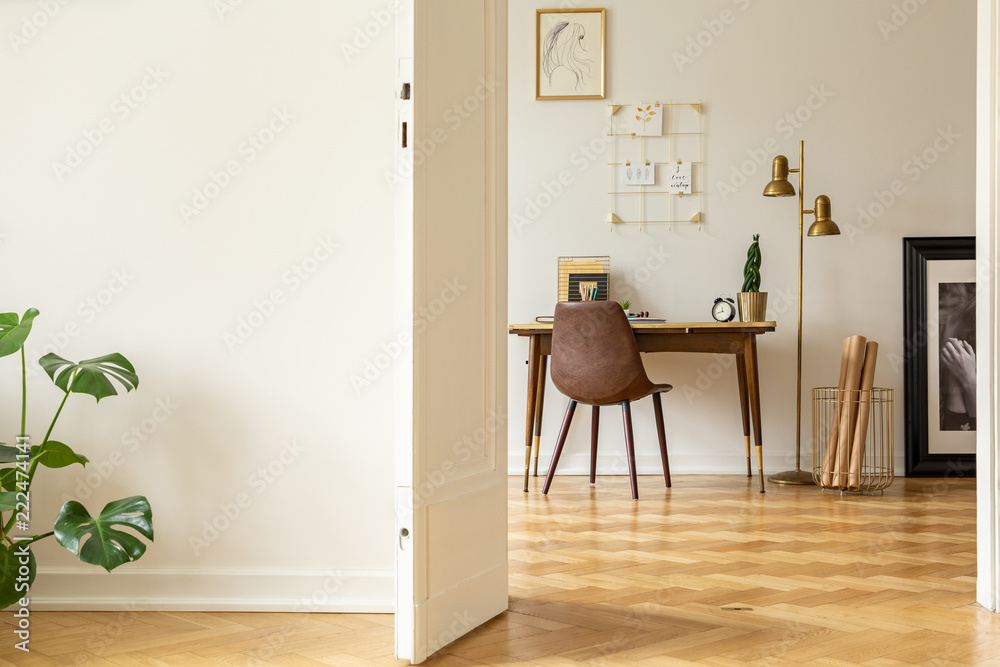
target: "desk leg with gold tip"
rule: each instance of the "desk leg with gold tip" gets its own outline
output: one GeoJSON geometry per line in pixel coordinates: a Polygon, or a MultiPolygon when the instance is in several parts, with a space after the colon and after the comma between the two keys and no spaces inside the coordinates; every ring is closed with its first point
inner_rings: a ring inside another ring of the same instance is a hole
{"type": "Polygon", "coordinates": [[[763,466],[761,415],[756,343],[755,334],[744,334],[744,353],[751,415],[753,424],[753,432],[756,449],[760,479],[760,493],[765,493],[763,466]]]}
{"type": "Polygon", "coordinates": [[[747,463],[747,476],[752,478],[751,453],[750,418],[748,400],[746,371],[744,354],[736,354],[737,377],[738,381],[740,402],[747,463]]]}
{"type": "Polygon", "coordinates": [[[534,465],[533,476],[538,477],[538,464],[540,448],[540,439],[542,427],[543,409],[547,370],[547,356],[543,355],[540,358],[538,379],[537,394],[534,422],[534,465]]]}
{"type": "Polygon", "coordinates": [[[525,438],[526,454],[524,484],[524,492],[528,493],[528,484],[529,478],[533,436],[535,424],[536,393],[537,393],[541,354],[539,336],[529,336],[529,342],[528,375],[526,417],[526,433],[525,438]]]}

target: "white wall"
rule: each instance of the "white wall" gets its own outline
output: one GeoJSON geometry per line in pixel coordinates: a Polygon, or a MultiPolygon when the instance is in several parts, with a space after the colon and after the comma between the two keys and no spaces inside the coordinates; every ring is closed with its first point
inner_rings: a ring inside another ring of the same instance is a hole
{"type": "MultiPolygon", "coordinates": [[[[6,286],[2,310],[41,309],[28,348],[32,360],[50,349],[74,360],[119,350],[135,363],[142,383],[137,393],[100,402],[74,395],[53,435],[90,457],[92,465],[40,473],[32,498],[32,529],[48,530],[63,497],[79,497],[94,514],[109,500],[143,492],[153,505],[157,539],[142,560],[111,575],[79,562],[54,543],[38,547],[39,575],[32,596],[35,607],[120,607],[124,599],[159,608],[296,608],[307,597],[316,609],[391,610],[393,565],[391,373],[369,369],[370,385],[352,386],[395,336],[392,320],[392,197],[383,175],[393,169],[393,25],[386,1],[205,2],[45,3],[10,0],[0,4],[2,91],[0,180],[4,194],[0,231],[0,273],[6,286]],[[215,196],[203,211],[185,221],[181,208],[198,188],[215,196]],[[60,179],[52,165],[81,143],[82,163],[60,179]],[[217,192],[211,178],[231,161],[238,172],[217,192]],[[257,134],[272,142],[255,154],[242,142],[257,134]],[[134,110],[121,105],[122,94],[133,96],[134,110]],[[313,272],[297,283],[295,266],[313,272]],[[259,327],[240,331],[239,322],[250,319],[259,327]],[[222,526],[214,540],[204,522],[222,526]],[[103,118],[111,133],[96,139],[103,118]],[[145,440],[128,440],[135,427],[145,440]],[[58,10],[47,18],[43,4],[58,10]]],[[[42,373],[29,381],[30,433],[39,441],[60,395],[42,373]]],[[[9,443],[17,431],[17,363],[9,357],[2,364],[0,429],[9,443]]]]}
{"type": "MultiPolygon", "coordinates": [[[[975,234],[975,2],[921,2],[892,0],[808,3],[792,0],[714,0],[710,2],[607,0],[607,99],[592,101],[534,101],[534,10],[557,3],[510,1],[510,153],[510,214],[530,219],[531,203],[545,202],[545,185],[567,170],[573,183],[528,225],[510,226],[510,320],[519,323],[553,310],[558,255],[611,255],[613,284],[634,282],[635,271],[662,253],[671,257],[646,283],[611,293],[614,299],[631,298],[634,308],[679,321],[705,321],[715,296],[739,291],[746,248],[753,233],[761,233],[762,282],[778,332],[759,338],[766,473],[794,468],[797,251],[795,200],[762,198],[772,156],[782,152],[796,166],[799,139],[806,140],[806,209],[818,194],[829,194],[842,236],[806,240],[803,352],[803,468],[809,468],[810,388],[837,383],[842,338],[860,333],[882,344],[875,384],[896,390],[896,473],[904,472],[903,413],[902,237],[975,234]],[[703,102],[706,135],[705,226],[608,226],[607,153],[588,163],[583,148],[603,136],[609,104],[645,101],[703,102]],[[910,159],[926,152],[935,161],[922,171],[910,159]],[[864,208],[874,212],[873,223],[860,218],[864,208]],[[883,206],[898,180],[896,200],[883,206]]],[[[645,358],[652,378],[675,385],[664,402],[672,468],[677,473],[741,473],[746,469],[734,371],[710,356],[653,355],[645,358]]],[[[510,340],[510,472],[522,472],[526,342],[510,340]]],[[[649,402],[634,409],[640,472],[654,473],[660,468],[649,402]]],[[[625,472],[620,416],[608,410],[602,422],[602,472],[625,472]]],[[[573,430],[559,471],[579,474],[587,469],[589,419],[573,430]]],[[[549,384],[541,469],[549,459],[566,400],[549,384]]]]}
{"type": "MultiPolygon", "coordinates": [[[[305,597],[324,610],[392,608],[391,378],[373,366],[396,335],[390,318],[392,199],[383,175],[392,169],[392,28],[388,2],[197,2],[67,3],[52,17],[38,17],[44,3],[8,0],[0,4],[2,67],[0,273],[8,287],[1,310],[41,309],[28,349],[34,358],[51,349],[74,360],[120,350],[136,364],[142,381],[137,393],[100,402],[75,395],[54,435],[91,457],[92,465],[40,474],[33,498],[32,527],[43,530],[65,496],[80,497],[93,513],[112,499],[144,492],[154,506],[157,540],[143,559],[108,576],[51,544],[39,546],[35,607],[119,607],[129,598],[148,608],[296,608],[305,597]],[[231,159],[241,171],[189,225],[178,210],[231,159]],[[286,298],[250,337],[230,351],[224,339],[276,288],[286,298]],[[108,117],[114,129],[60,182],[52,167],[108,117]],[[276,107],[296,116],[252,162],[238,147],[268,124],[276,107]],[[253,502],[197,555],[190,543],[242,493],[253,502]],[[300,286],[283,278],[328,236],[339,248],[300,286]],[[167,73],[126,116],[115,100],[142,83],[148,66],[167,73]],[[274,463],[287,439],[304,448],[288,465],[274,463]],[[252,476],[270,464],[283,471],[262,487],[252,476]],[[368,362],[371,385],[354,388],[350,376],[363,377],[368,362]],[[146,427],[145,441],[126,441],[129,429],[146,427]],[[158,424],[158,400],[177,406],[158,424]],[[118,290],[114,271],[126,271],[129,284],[118,290]],[[345,56],[341,44],[362,46],[345,56]]],[[[764,286],[774,300],[795,292],[794,202],[761,198],[767,165],[724,201],[717,185],[771,137],[792,157],[799,138],[807,139],[808,195],[829,194],[844,232],[896,179],[908,189],[865,234],[807,241],[804,387],[832,382],[841,338],[860,331],[884,344],[878,384],[902,390],[902,369],[887,360],[902,350],[900,237],[973,233],[974,79],[974,2],[927,3],[885,40],[877,21],[891,21],[893,2],[608,2],[608,100],[589,102],[534,102],[534,2],[510,2],[510,213],[516,214],[565,168],[575,182],[531,227],[510,231],[510,320],[523,321],[552,310],[557,255],[609,253],[619,280],[661,248],[673,257],[632,299],[639,307],[677,319],[704,319],[716,294],[737,289],[749,235],[762,233],[764,286]],[[608,102],[642,98],[705,102],[708,190],[705,228],[608,228],[604,159],[578,172],[572,154],[601,134],[608,102]],[[961,136],[916,183],[903,168],[910,156],[931,147],[940,127],[961,136]],[[673,61],[726,8],[736,19],[682,72],[673,61]],[[808,101],[813,85],[834,94],[787,138],[775,125],[808,101]]],[[[681,389],[718,370],[707,357],[649,357],[650,373],[678,387],[665,403],[674,470],[741,472],[743,449],[732,370],[689,403],[681,389]]],[[[794,436],[794,300],[777,316],[780,332],[760,338],[767,471],[790,468],[794,436]]],[[[511,471],[521,466],[525,342],[510,340],[511,471]]],[[[38,372],[30,381],[30,433],[40,439],[60,395],[38,372]]],[[[8,443],[17,429],[16,360],[3,359],[1,431],[8,443]]],[[[642,468],[656,470],[649,405],[639,405],[635,416],[642,468]]],[[[608,413],[602,469],[622,470],[618,418],[608,413]]],[[[551,385],[544,442],[547,459],[563,405],[551,385]]],[[[902,411],[897,407],[897,470],[902,470],[902,411]]],[[[569,447],[583,453],[582,427],[569,447]]]]}

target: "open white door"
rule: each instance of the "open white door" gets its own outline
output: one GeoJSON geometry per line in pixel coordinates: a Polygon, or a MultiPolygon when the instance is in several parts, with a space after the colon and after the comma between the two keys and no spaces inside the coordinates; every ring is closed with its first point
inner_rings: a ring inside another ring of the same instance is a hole
{"type": "Polygon", "coordinates": [[[397,555],[396,656],[416,663],[507,608],[506,422],[506,0],[409,0],[397,18],[397,170],[394,180],[396,195],[396,311],[399,349],[395,352],[397,555]]]}
{"type": "Polygon", "coordinates": [[[1000,108],[1000,0],[978,0],[977,198],[977,234],[976,249],[978,284],[977,289],[977,346],[978,406],[976,474],[977,480],[977,602],[995,612],[1000,612],[1000,415],[998,411],[997,394],[1000,377],[1000,334],[998,320],[1000,312],[1000,278],[996,269],[1000,260],[1000,129],[998,121],[1000,108]]]}

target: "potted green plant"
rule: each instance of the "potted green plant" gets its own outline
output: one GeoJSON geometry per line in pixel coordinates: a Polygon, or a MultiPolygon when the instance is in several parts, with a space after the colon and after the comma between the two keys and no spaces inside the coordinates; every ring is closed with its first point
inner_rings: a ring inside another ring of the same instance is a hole
{"type": "Polygon", "coordinates": [[[66,501],[57,515],[51,530],[34,534],[33,526],[41,522],[36,513],[31,511],[31,487],[38,467],[59,468],[75,464],[86,465],[88,459],[72,450],[69,446],[51,438],[54,428],[70,393],[90,394],[98,401],[118,393],[112,380],[130,391],[138,386],[138,378],[131,363],[122,355],[115,353],[75,363],[50,353],[38,359],[41,366],[64,395],[40,443],[31,444],[26,433],[26,370],[24,345],[38,311],[29,308],[20,319],[15,312],[0,314],[0,358],[20,351],[21,361],[21,411],[20,432],[13,447],[0,442],[0,610],[26,598],[36,573],[35,558],[30,547],[37,541],[52,536],[64,547],[84,562],[101,566],[109,572],[120,565],[141,558],[147,546],[134,535],[119,529],[127,526],[149,540],[153,540],[152,510],[145,496],[135,496],[108,503],[97,516],[91,516],[83,505],[75,501],[66,501]]]}
{"type": "Polygon", "coordinates": [[[761,322],[766,320],[766,311],[767,293],[759,291],[761,278],[760,271],[762,258],[759,243],[759,234],[754,234],[752,242],[748,248],[746,262],[744,268],[744,280],[742,289],[738,294],[738,307],[741,322],[761,322]]]}

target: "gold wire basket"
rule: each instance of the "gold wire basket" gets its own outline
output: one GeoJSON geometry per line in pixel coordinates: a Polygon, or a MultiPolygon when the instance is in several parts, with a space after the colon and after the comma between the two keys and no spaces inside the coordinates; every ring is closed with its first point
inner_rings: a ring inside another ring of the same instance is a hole
{"type": "Polygon", "coordinates": [[[872,492],[884,490],[892,484],[894,477],[894,448],[893,389],[875,388],[868,390],[841,390],[836,387],[813,388],[813,458],[812,473],[814,482],[820,487],[844,491],[872,492]],[[838,436],[845,426],[851,436],[845,439],[838,436]],[[847,455],[840,446],[849,444],[847,455]]]}

